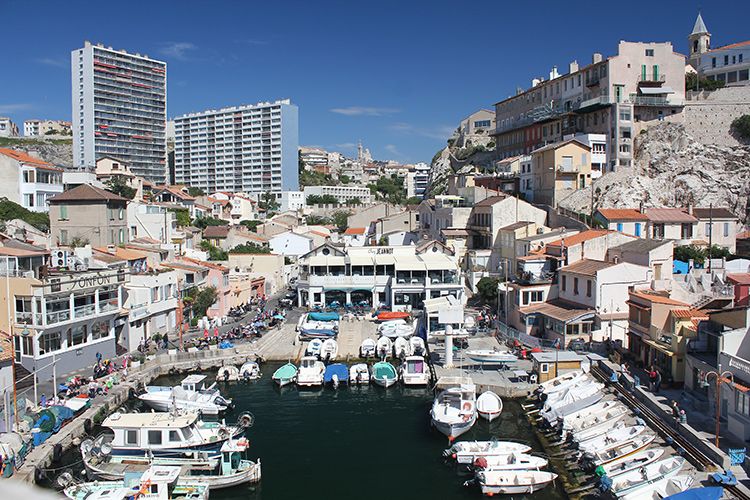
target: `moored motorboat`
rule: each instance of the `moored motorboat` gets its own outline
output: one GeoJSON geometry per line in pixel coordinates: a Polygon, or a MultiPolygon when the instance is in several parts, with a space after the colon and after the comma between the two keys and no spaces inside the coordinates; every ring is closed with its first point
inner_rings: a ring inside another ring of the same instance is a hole
{"type": "Polygon", "coordinates": [[[509,454],[489,456],[477,458],[472,465],[475,470],[537,470],[545,468],[548,464],[548,460],[542,457],[532,455],[525,453],[513,453],[509,454]]]}
{"type": "Polygon", "coordinates": [[[231,365],[226,365],[228,366],[223,366],[218,369],[216,377],[216,381],[223,382],[237,381],[240,377],[240,373],[238,368],[231,365]]]}
{"type": "Polygon", "coordinates": [[[180,480],[180,467],[162,466],[153,466],[148,469],[136,480],[129,478],[118,481],[98,481],[75,484],[65,487],[64,492],[65,496],[72,500],[125,500],[131,498],[142,498],[146,500],[207,500],[209,496],[209,486],[206,482],[195,480],[180,480]]]}
{"type": "Polygon", "coordinates": [[[262,377],[260,366],[257,362],[253,361],[247,361],[241,366],[239,371],[240,379],[245,380],[256,380],[262,377]]]}
{"type": "Polygon", "coordinates": [[[392,349],[393,345],[391,340],[386,337],[381,337],[377,340],[376,347],[376,356],[382,359],[387,359],[392,353],[392,349]]]}
{"type": "Polygon", "coordinates": [[[431,377],[429,367],[425,359],[421,356],[407,356],[404,360],[400,368],[402,382],[407,386],[424,386],[429,384],[431,377]]]}
{"type": "Polygon", "coordinates": [[[612,444],[602,449],[592,452],[584,454],[584,460],[588,462],[594,467],[609,463],[637,452],[649,446],[657,436],[652,433],[643,433],[629,440],[612,444]]]}
{"type": "Polygon", "coordinates": [[[451,440],[463,434],[473,426],[477,419],[476,400],[476,391],[475,384],[466,384],[448,388],[438,394],[433,403],[430,414],[432,425],[451,440]]]}
{"type": "Polygon", "coordinates": [[[323,339],[315,338],[310,341],[305,351],[305,355],[312,356],[320,356],[321,348],[323,344],[323,339]]]}
{"type": "Polygon", "coordinates": [[[393,343],[394,355],[397,358],[404,358],[411,355],[411,346],[408,340],[403,337],[396,337],[393,343]]]}
{"type": "Polygon", "coordinates": [[[404,320],[411,317],[410,313],[406,312],[396,311],[382,311],[377,314],[377,321],[387,321],[400,319],[404,320]]]}
{"type": "Polygon", "coordinates": [[[454,443],[450,448],[444,450],[443,455],[454,459],[458,464],[473,464],[478,458],[485,457],[491,457],[525,453],[531,452],[531,447],[523,443],[507,441],[463,441],[454,443]]]}
{"type": "Polygon", "coordinates": [[[324,383],[333,385],[334,388],[338,388],[342,384],[347,384],[349,379],[349,370],[347,366],[341,363],[334,363],[326,366],[324,374],[324,383]]]}
{"type": "Polygon", "coordinates": [[[277,369],[272,376],[272,380],[278,385],[282,387],[286,385],[295,381],[298,373],[298,368],[294,364],[290,363],[286,363],[277,369]]]}
{"type": "Polygon", "coordinates": [[[351,366],[349,370],[349,384],[363,384],[361,385],[369,384],[370,378],[369,368],[367,364],[363,363],[359,363],[351,366]]]}
{"type": "Polygon", "coordinates": [[[320,351],[320,359],[326,362],[332,361],[336,359],[338,354],[338,346],[337,341],[331,338],[325,340],[322,345],[320,351]]]}
{"type": "Polygon", "coordinates": [[[513,362],[518,360],[516,355],[509,351],[504,351],[492,349],[474,349],[472,350],[466,350],[464,353],[465,357],[477,363],[484,364],[500,364],[513,362]]]}
{"type": "Polygon", "coordinates": [[[426,356],[427,352],[424,340],[420,337],[416,336],[411,336],[409,340],[411,346],[412,354],[418,356],[426,356]]]}
{"type": "Polygon", "coordinates": [[[139,399],[155,410],[165,412],[175,408],[179,410],[196,411],[209,415],[216,415],[228,409],[231,405],[231,400],[223,397],[220,392],[212,386],[206,389],[204,383],[205,375],[190,375],[181,381],[181,386],[170,387],[166,386],[146,386],[146,392],[138,396],[139,399]]]}
{"type": "Polygon", "coordinates": [[[609,477],[614,477],[620,474],[636,469],[653,462],[661,457],[665,451],[663,448],[650,448],[621,458],[600,466],[600,475],[605,475],[609,477]]]}
{"type": "Polygon", "coordinates": [[[593,428],[603,425],[612,420],[624,417],[631,411],[622,404],[616,401],[608,401],[605,403],[598,403],[582,410],[583,411],[576,412],[576,416],[569,415],[563,419],[562,430],[564,436],[593,428]]]}
{"type": "Polygon", "coordinates": [[[385,328],[381,329],[377,332],[381,335],[394,339],[404,337],[409,337],[413,335],[415,331],[415,325],[409,324],[396,324],[385,328]]]}
{"type": "Polygon", "coordinates": [[[557,474],[545,471],[505,470],[498,470],[496,471],[483,471],[477,472],[475,476],[483,494],[487,495],[504,494],[531,494],[544,488],[557,478],[557,474]]]}
{"type": "Polygon", "coordinates": [[[624,500],[717,500],[723,497],[723,488],[698,488],[689,490],[696,480],[691,476],[683,475],[663,479],[652,483],[649,487],[629,493],[621,497],[624,500]],[[694,491],[696,490],[713,490],[711,491],[694,491]]]}
{"type": "Polygon", "coordinates": [[[584,375],[583,370],[575,370],[563,374],[549,380],[540,384],[538,388],[539,392],[550,392],[561,385],[571,380],[573,380],[584,375]]]}
{"type": "Polygon", "coordinates": [[[298,386],[305,387],[317,387],[322,386],[325,369],[325,364],[313,356],[306,356],[300,359],[300,365],[297,373],[296,382],[298,386]]]}
{"type": "Polygon", "coordinates": [[[360,346],[360,355],[362,358],[366,358],[375,357],[377,350],[377,344],[375,340],[367,338],[367,339],[363,340],[360,346]]]}
{"type": "Polygon", "coordinates": [[[503,404],[501,399],[498,395],[491,391],[484,391],[477,399],[477,410],[480,416],[486,420],[491,421],[500,416],[503,408],[503,404]]]}
{"type": "Polygon", "coordinates": [[[615,430],[626,426],[624,419],[625,415],[620,415],[608,420],[604,421],[596,425],[584,429],[570,435],[570,439],[575,443],[581,443],[609,433],[615,430]]]}
{"type": "Polygon", "coordinates": [[[657,461],[643,466],[638,469],[621,474],[610,479],[611,481],[610,491],[619,497],[638,492],[646,492],[650,486],[659,481],[668,479],[678,474],[685,463],[685,458],[677,456],[657,461]]]}
{"type": "Polygon", "coordinates": [[[552,403],[546,403],[540,413],[550,426],[556,425],[559,420],[570,414],[587,407],[601,400],[605,394],[602,390],[602,384],[588,384],[583,386],[575,386],[566,390],[564,395],[556,400],[552,403]]]}
{"type": "Polygon", "coordinates": [[[398,375],[394,366],[390,363],[382,360],[381,362],[375,363],[372,368],[371,379],[374,383],[385,388],[392,386],[398,379],[398,375]]]}
{"type": "Polygon", "coordinates": [[[646,426],[642,425],[637,425],[633,426],[628,426],[614,429],[606,433],[588,440],[580,442],[578,444],[579,449],[585,453],[603,449],[612,444],[630,440],[641,434],[646,430],[646,426]]]}

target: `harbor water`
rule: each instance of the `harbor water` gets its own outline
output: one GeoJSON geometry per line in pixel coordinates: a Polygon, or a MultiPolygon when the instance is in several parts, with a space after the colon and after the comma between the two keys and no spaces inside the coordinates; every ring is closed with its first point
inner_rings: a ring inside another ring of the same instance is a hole
{"type": "MultiPolygon", "coordinates": [[[[472,477],[458,474],[455,465],[448,465],[441,452],[449,446],[446,437],[430,427],[429,412],[433,397],[429,390],[407,388],[397,385],[387,389],[375,386],[331,388],[304,391],[291,386],[279,389],[271,381],[272,372],[280,365],[268,363],[262,366],[263,378],[253,382],[218,383],[222,392],[233,399],[236,408],[225,416],[227,423],[233,423],[241,412],[250,411],[255,417],[255,425],[248,430],[251,459],[261,458],[263,478],[259,484],[212,492],[210,498],[222,500],[236,499],[267,500],[307,498],[378,500],[412,500],[416,498],[449,499],[482,498],[478,486],[466,487],[462,484],[472,477]]],[[[459,440],[486,440],[492,438],[526,441],[537,452],[543,451],[517,401],[507,400],[501,417],[490,423],[481,419],[459,440]]],[[[558,499],[567,498],[558,482],[528,497],[539,499],[558,499]]],[[[178,385],[183,375],[157,379],[154,385],[178,385]]]]}

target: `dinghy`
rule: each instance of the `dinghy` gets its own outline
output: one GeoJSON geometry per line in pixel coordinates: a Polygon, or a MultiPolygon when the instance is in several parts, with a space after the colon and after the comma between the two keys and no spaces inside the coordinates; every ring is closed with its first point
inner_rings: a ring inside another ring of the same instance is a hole
{"type": "Polygon", "coordinates": [[[643,466],[651,463],[660,458],[666,451],[662,448],[652,448],[635,453],[609,463],[600,467],[602,472],[607,476],[611,478],[626,472],[637,469],[643,466]]]}
{"type": "Polygon", "coordinates": [[[431,410],[431,421],[433,426],[452,440],[466,432],[473,426],[477,418],[475,384],[463,384],[457,387],[451,387],[443,391],[435,398],[431,410]]]}
{"type": "Polygon", "coordinates": [[[443,456],[453,458],[458,464],[472,464],[478,459],[483,457],[487,458],[515,454],[528,453],[532,448],[526,444],[507,441],[492,441],[467,441],[457,442],[443,452],[443,456]]]}
{"type": "Polygon", "coordinates": [[[604,465],[644,449],[650,445],[657,436],[652,433],[642,433],[642,434],[630,440],[610,445],[602,449],[584,455],[584,459],[589,462],[595,467],[600,465],[604,465]]]}
{"type": "Polygon", "coordinates": [[[325,362],[327,362],[335,360],[338,354],[338,345],[336,340],[332,339],[326,339],[322,344],[319,357],[325,362]]]}
{"type": "Polygon", "coordinates": [[[548,464],[548,460],[539,456],[535,456],[524,453],[514,453],[510,454],[490,456],[486,457],[480,457],[474,461],[473,466],[474,470],[537,470],[545,468],[548,464]]]}
{"type": "Polygon", "coordinates": [[[383,311],[377,314],[377,321],[384,321],[395,320],[399,319],[404,320],[410,317],[410,313],[406,312],[394,311],[383,311]]]}
{"type": "Polygon", "coordinates": [[[517,356],[509,351],[503,351],[491,349],[477,349],[473,350],[468,350],[463,353],[469,359],[480,364],[502,364],[517,361],[517,356]]]}
{"type": "Polygon", "coordinates": [[[683,476],[676,476],[669,478],[665,478],[650,485],[650,487],[635,491],[621,497],[624,500],[679,500],[683,494],[685,499],[693,499],[700,498],[701,500],[718,499],[723,498],[723,490],[721,487],[715,488],[699,488],[702,490],[712,489],[713,491],[704,495],[696,495],[695,490],[689,490],[695,481],[693,477],[685,475],[683,476]],[[687,492],[693,491],[693,497],[687,492]]]}
{"type": "Polygon", "coordinates": [[[313,356],[320,356],[321,350],[323,343],[323,339],[314,339],[309,342],[304,355],[313,356]]]}
{"type": "Polygon", "coordinates": [[[228,365],[227,366],[223,366],[218,369],[216,377],[216,382],[224,382],[237,381],[240,377],[240,373],[236,366],[228,365]]]}
{"type": "Polygon", "coordinates": [[[254,361],[248,361],[242,365],[239,371],[240,373],[240,378],[243,380],[256,380],[262,377],[260,367],[258,363],[254,361]]]}
{"type": "Polygon", "coordinates": [[[477,410],[480,416],[486,420],[491,421],[500,416],[503,408],[503,404],[501,399],[498,395],[491,391],[485,391],[477,398],[477,410]]]}
{"type": "Polygon", "coordinates": [[[369,338],[362,341],[360,348],[360,357],[365,358],[375,357],[377,350],[377,344],[375,340],[369,338]]]}
{"type": "Polygon", "coordinates": [[[626,424],[623,419],[624,419],[625,415],[620,415],[612,419],[606,420],[596,425],[584,429],[576,433],[570,435],[573,442],[578,443],[587,441],[609,433],[617,429],[624,428],[626,424]]]}
{"type": "Polygon", "coordinates": [[[391,341],[389,338],[381,336],[377,341],[376,346],[376,354],[379,358],[383,359],[387,359],[391,355],[393,346],[391,341]]]}
{"type": "Polygon", "coordinates": [[[603,407],[599,403],[588,408],[601,408],[590,411],[586,408],[581,412],[577,412],[578,418],[570,418],[566,417],[563,422],[563,437],[569,434],[573,434],[600,426],[604,425],[611,420],[624,417],[630,413],[630,410],[621,403],[614,401],[610,401],[603,407]]]}
{"type": "Polygon", "coordinates": [[[585,453],[592,453],[613,444],[628,441],[638,436],[646,430],[646,426],[640,425],[634,425],[615,429],[607,433],[579,443],[578,444],[579,449],[585,453]]]}
{"type": "Polygon", "coordinates": [[[393,339],[398,338],[405,337],[409,337],[413,335],[415,331],[415,325],[407,324],[398,324],[379,330],[379,334],[393,339]]]}
{"type": "Polygon", "coordinates": [[[568,415],[562,419],[562,430],[567,431],[576,432],[586,427],[582,423],[591,416],[602,412],[606,412],[618,407],[625,407],[618,400],[608,400],[606,401],[602,401],[568,415]]]}
{"type": "Polygon", "coordinates": [[[387,388],[393,385],[398,379],[397,371],[393,365],[382,360],[381,362],[375,363],[372,368],[371,380],[378,385],[387,388]]]}
{"type": "Polygon", "coordinates": [[[325,369],[325,365],[315,357],[311,356],[306,356],[301,359],[299,369],[297,373],[297,385],[303,387],[317,387],[323,385],[323,377],[325,369]]]}
{"type": "Polygon", "coordinates": [[[174,407],[179,410],[199,411],[207,415],[217,415],[231,407],[231,400],[223,397],[219,391],[213,387],[205,388],[204,380],[206,379],[206,375],[190,375],[181,381],[181,386],[170,387],[166,386],[146,386],[146,392],[137,397],[146,404],[157,411],[168,412],[174,407]]]}
{"type": "Polygon", "coordinates": [[[497,494],[531,494],[544,488],[557,478],[557,474],[545,471],[509,471],[500,470],[496,471],[482,471],[476,473],[476,479],[480,487],[483,494],[491,496],[497,494]]]}
{"type": "Polygon", "coordinates": [[[411,346],[412,354],[416,356],[426,356],[427,353],[426,348],[424,341],[421,337],[416,336],[412,336],[409,340],[411,346]]]}
{"type": "Polygon", "coordinates": [[[557,421],[574,412],[592,405],[602,399],[605,393],[602,390],[601,384],[590,384],[583,387],[575,387],[565,391],[565,395],[550,405],[545,404],[544,408],[540,413],[550,426],[555,425],[557,421]]]}
{"type": "Polygon", "coordinates": [[[298,370],[296,366],[291,363],[287,363],[276,370],[272,376],[272,380],[281,387],[295,381],[297,376],[298,370]]]}
{"type": "Polygon", "coordinates": [[[364,363],[360,363],[351,366],[349,370],[349,378],[350,384],[362,384],[364,385],[369,384],[370,375],[368,365],[364,363]]]}
{"type": "Polygon", "coordinates": [[[559,405],[557,403],[565,399],[572,395],[576,396],[576,399],[580,399],[589,395],[595,392],[599,392],[603,390],[604,386],[603,384],[589,380],[581,380],[579,384],[572,385],[563,390],[548,394],[546,393],[542,395],[542,401],[544,402],[543,409],[549,409],[559,405]]]}
{"type": "Polygon", "coordinates": [[[393,343],[394,347],[394,354],[396,358],[404,358],[411,355],[411,346],[408,340],[403,337],[396,337],[393,343]]]}
{"type": "Polygon", "coordinates": [[[672,477],[678,474],[684,465],[686,460],[682,457],[676,456],[650,463],[638,469],[627,472],[610,479],[612,480],[610,490],[618,497],[622,497],[636,492],[645,493],[655,483],[672,477]]]}
{"type": "Polygon", "coordinates": [[[149,500],[175,500],[179,499],[192,500],[207,500],[209,496],[209,486],[206,482],[195,479],[188,480],[180,478],[181,471],[180,467],[160,466],[152,466],[135,480],[131,477],[118,481],[98,481],[67,485],[64,490],[64,495],[71,500],[120,500],[139,497],[149,500]]]}
{"type": "Polygon", "coordinates": [[[340,384],[344,384],[348,383],[349,375],[349,370],[346,365],[339,363],[336,363],[329,365],[325,368],[324,377],[324,383],[333,385],[334,388],[338,388],[340,384]]]}
{"type": "Polygon", "coordinates": [[[400,368],[401,372],[401,378],[405,386],[424,386],[429,384],[431,375],[426,360],[421,356],[407,356],[400,368]]]}
{"type": "Polygon", "coordinates": [[[570,380],[576,379],[584,374],[583,370],[575,370],[558,376],[554,378],[540,384],[538,389],[542,392],[546,392],[551,390],[560,385],[570,380]]]}
{"type": "Polygon", "coordinates": [[[539,393],[539,397],[543,402],[555,394],[559,393],[572,387],[586,383],[590,383],[595,382],[595,379],[582,372],[576,372],[576,377],[565,379],[553,386],[543,390],[541,390],[541,385],[538,391],[539,393]]]}

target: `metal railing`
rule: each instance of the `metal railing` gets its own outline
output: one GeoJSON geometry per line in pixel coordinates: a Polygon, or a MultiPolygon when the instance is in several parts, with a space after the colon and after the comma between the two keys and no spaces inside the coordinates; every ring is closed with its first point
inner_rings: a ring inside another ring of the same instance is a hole
{"type": "Polygon", "coordinates": [[[638,82],[665,82],[666,78],[664,74],[652,73],[648,73],[644,74],[639,72],[638,77],[638,82]]]}
{"type": "Polygon", "coordinates": [[[644,106],[680,106],[684,105],[684,99],[653,96],[637,96],[633,95],[629,97],[629,102],[635,105],[644,106]]]}

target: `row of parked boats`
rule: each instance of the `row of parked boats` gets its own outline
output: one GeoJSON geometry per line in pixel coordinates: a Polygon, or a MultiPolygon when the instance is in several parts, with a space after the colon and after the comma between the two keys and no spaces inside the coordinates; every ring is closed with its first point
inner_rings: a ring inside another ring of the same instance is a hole
{"type": "Polygon", "coordinates": [[[693,477],[679,474],[685,463],[685,459],[678,456],[669,456],[664,448],[652,447],[657,436],[622,403],[613,399],[605,399],[604,385],[595,380],[591,375],[579,370],[562,375],[541,384],[535,393],[538,404],[524,406],[532,414],[539,414],[539,423],[560,434],[561,442],[577,451],[573,455],[584,468],[594,471],[599,480],[599,489],[609,491],[616,497],[628,500],[641,500],[660,499],[689,489],[693,482],[693,477]]]}

